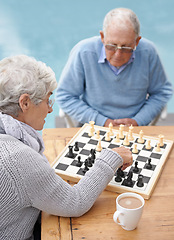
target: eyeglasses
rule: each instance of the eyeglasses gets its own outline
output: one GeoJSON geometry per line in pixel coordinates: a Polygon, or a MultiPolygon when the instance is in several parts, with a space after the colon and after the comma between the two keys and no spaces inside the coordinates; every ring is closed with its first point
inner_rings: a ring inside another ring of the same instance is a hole
{"type": "Polygon", "coordinates": [[[50,108],[52,108],[55,102],[55,99],[49,99],[47,103],[50,108]]]}
{"type": "Polygon", "coordinates": [[[38,102],[34,104],[38,104],[42,102],[43,101],[47,104],[49,108],[52,108],[55,102],[55,100],[51,95],[51,99],[46,100],[48,99],[36,98],[37,99],[41,101],[38,102]]]}
{"type": "Polygon", "coordinates": [[[122,53],[131,53],[136,50],[136,46],[135,45],[134,49],[130,47],[121,47],[114,45],[110,44],[106,44],[105,47],[108,51],[115,52],[119,49],[119,51],[120,49],[122,53]]]}

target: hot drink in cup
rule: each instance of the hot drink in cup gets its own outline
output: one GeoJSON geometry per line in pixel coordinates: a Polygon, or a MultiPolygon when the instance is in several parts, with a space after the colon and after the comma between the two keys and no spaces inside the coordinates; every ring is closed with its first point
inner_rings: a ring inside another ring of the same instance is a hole
{"type": "Polygon", "coordinates": [[[134,230],[137,226],[142,214],[143,208],[145,203],[143,197],[142,198],[139,194],[133,193],[124,193],[120,195],[119,195],[116,200],[116,204],[117,210],[114,214],[113,218],[116,223],[122,226],[123,229],[128,230],[134,230]]]}

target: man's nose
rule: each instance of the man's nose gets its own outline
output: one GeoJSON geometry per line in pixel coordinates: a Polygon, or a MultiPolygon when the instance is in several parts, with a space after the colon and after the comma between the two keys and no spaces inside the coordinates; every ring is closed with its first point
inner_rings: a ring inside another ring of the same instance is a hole
{"type": "Polygon", "coordinates": [[[117,49],[114,54],[117,56],[117,55],[121,55],[122,53],[122,49],[117,49]]]}

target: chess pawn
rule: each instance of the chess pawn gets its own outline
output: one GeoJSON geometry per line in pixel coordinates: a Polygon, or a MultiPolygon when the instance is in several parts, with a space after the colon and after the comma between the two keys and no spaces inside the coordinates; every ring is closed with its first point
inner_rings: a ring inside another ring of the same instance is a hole
{"type": "Polygon", "coordinates": [[[97,130],[96,133],[96,137],[95,135],[96,139],[100,139],[100,130],[97,130]]]}
{"type": "Polygon", "coordinates": [[[79,144],[76,140],[74,147],[74,151],[79,151],[79,144]]]}
{"type": "Polygon", "coordinates": [[[113,136],[114,135],[113,130],[113,125],[110,121],[109,126],[109,130],[110,136],[113,136]]]}
{"type": "Polygon", "coordinates": [[[144,143],[143,135],[143,131],[141,130],[139,134],[140,136],[139,140],[138,138],[138,143],[144,143]]]}
{"type": "Polygon", "coordinates": [[[163,143],[164,136],[163,135],[159,135],[159,139],[160,147],[163,147],[164,145],[164,141],[163,143]]]}
{"type": "Polygon", "coordinates": [[[150,150],[151,148],[151,143],[150,145],[151,141],[152,140],[147,140],[146,149],[150,150]]]}
{"type": "Polygon", "coordinates": [[[160,147],[160,143],[157,143],[157,147],[156,145],[155,150],[157,152],[159,152],[161,151],[160,147]]]}
{"type": "Polygon", "coordinates": [[[110,132],[107,132],[105,137],[105,141],[110,141],[111,140],[110,136],[110,132]]]}
{"type": "Polygon", "coordinates": [[[146,169],[152,169],[151,158],[148,158],[148,163],[146,165],[146,169]]]}
{"type": "Polygon", "coordinates": [[[143,175],[140,174],[138,177],[137,187],[138,186],[139,187],[143,187],[144,185],[143,179],[143,175]]]}
{"type": "Polygon", "coordinates": [[[135,173],[138,173],[139,171],[138,165],[138,161],[135,161],[135,165],[133,169],[134,174],[135,173]]]}
{"type": "Polygon", "coordinates": [[[123,129],[124,131],[124,125],[122,123],[119,128],[119,138],[122,139],[124,138],[123,129]]]}
{"type": "Polygon", "coordinates": [[[138,153],[137,144],[134,144],[134,146],[132,150],[132,153],[138,153]]]}
{"type": "Polygon", "coordinates": [[[102,151],[101,140],[99,140],[97,146],[96,147],[96,151],[101,152],[102,151]]]}
{"type": "Polygon", "coordinates": [[[76,164],[77,167],[81,167],[82,166],[81,157],[82,156],[78,156],[78,162],[76,164]]]}
{"type": "Polygon", "coordinates": [[[129,146],[130,142],[129,144],[128,135],[127,133],[126,136],[123,142],[124,147],[125,146],[129,146]]]}

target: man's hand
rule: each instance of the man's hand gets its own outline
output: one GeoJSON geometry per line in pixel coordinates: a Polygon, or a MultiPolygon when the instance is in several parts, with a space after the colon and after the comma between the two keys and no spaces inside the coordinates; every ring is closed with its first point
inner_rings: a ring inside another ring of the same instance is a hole
{"type": "Polygon", "coordinates": [[[114,126],[120,126],[118,125],[122,124],[126,126],[132,126],[130,125],[134,126],[138,126],[137,122],[133,119],[129,118],[126,118],[122,119],[117,119],[111,120],[113,119],[107,119],[104,125],[104,127],[108,127],[111,122],[113,125],[114,126]]]}
{"type": "Polygon", "coordinates": [[[112,150],[116,152],[122,157],[123,161],[122,171],[123,170],[124,170],[128,167],[132,165],[133,161],[132,153],[129,149],[122,146],[121,147],[113,148],[112,150]]]}
{"type": "Polygon", "coordinates": [[[104,125],[104,127],[108,127],[111,122],[113,125],[113,126],[117,126],[117,123],[116,125],[115,120],[109,119],[107,119],[104,125]]]}
{"type": "Polygon", "coordinates": [[[129,118],[125,118],[121,119],[116,119],[114,120],[114,124],[112,125],[117,126],[121,124],[122,124],[126,126],[132,126],[130,125],[134,126],[138,126],[137,122],[133,119],[129,118]]]}

